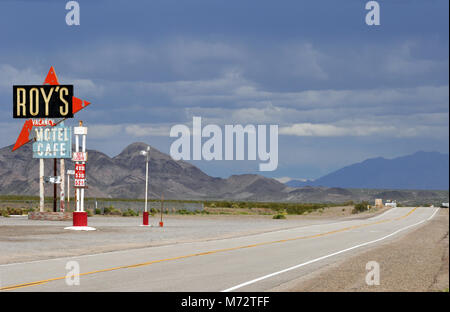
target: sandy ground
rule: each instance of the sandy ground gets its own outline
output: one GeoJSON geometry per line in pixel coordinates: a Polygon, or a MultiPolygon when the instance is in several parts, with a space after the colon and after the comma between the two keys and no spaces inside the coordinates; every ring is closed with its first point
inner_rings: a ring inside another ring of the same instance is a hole
{"type": "MultiPolygon", "coordinates": [[[[338,206],[334,207],[329,207],[318,209],[314,211],[304,214],[300,217],[309,218],[323,218],[332,217],[330,218],[340,217],[351,216],[355,218],[361,218],[367,215],[371,215],[382,212],[389,208],[373,208],[369,211],[362,213],[356,215],[352,214],[353,206],[338,206]]],[[[249,214],[254,215],[273,215],[278,213],[274,210],[262,208],[252,208],[248,209],[244,208],[209,208],[207,207],[204,209],[214,214],[222,214],[245,215],[249,214]]],[[[296,216],[288,215],[289,219],[296,216]]]]}
{"type": "Polygon", "coordinates": [[[71,221],[48,221],[28,220],[26,216],[20,217],[0,218],[0,264],[29,261],[77,255],[98,253],[111,251],[196,241],[201,241],[249,235],[307,225],[332,222],[357,218],[367,218],[383,212],[383,210],[355,215],[350,214],[351,207],[333,207],[317,213],[301,216],[288,215],[286,219],[278,220],[272,219],[272,215],[164,215],[164,228],[157,227],[159,216],[151,217],[149,222],[155,226],[149,227],[140,227],[142,217],[128,217],[96,216],[89,218],[89,226],[94,227],[98,230],[89,232],[64,230],[64,227],[71,226],[71,221]]]}
{"type": "Polygon", "coordinates": [[[271,291],[320,292],[377,291],[407,291],[411,292],[426,291],[449,291],[449,209],[441,209],[431,222],[393,241],[385,243],[377,248],[358,254],[352,257],[319,270],[301,278],[279,286],[271,291]],[[369,261],[377,261],[380,266],[380,285],[368,286],[365,281],[367,272],[366,265],[369,261]]]}

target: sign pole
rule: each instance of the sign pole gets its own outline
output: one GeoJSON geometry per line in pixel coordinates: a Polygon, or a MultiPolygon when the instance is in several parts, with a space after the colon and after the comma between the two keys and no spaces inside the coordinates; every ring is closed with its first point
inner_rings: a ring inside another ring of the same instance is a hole
{"type": "Polygon", "coordinates": [[[39,179],[40,193],[40,197],[39,208],[40,212],[44,212],[44,206],[45,202],[44,197],[44,160],[45,159],[41,158],[39,160],[39,179]]]}
{"type": "Polygon", "coordinates": [[[68,211],[70,211],[70,180],[69,173],[67,173],[67,189],[68,195],[67,193],[68,197],[67,197],[68,199],[68,211]]]}
{"type": "Polygon", "coordinates": [[[81,120],[78,127],[74,127],[75,141],[75,151],[73,154],[72,159],[75,163],[74,181],[74,185],[76,194],[76,199],[77,205],[76,210],[73,214],[73,226],[65,229],[82,230],[94,230],[96,229],[88,226],[88,220],[87,213],[84,209],[84,199],[86,184],[86,173],[85,169],[87,159],[86,144],[87,127],[84,127],[81,120]],[[81,152],[79,152],[80,148],[80,140],[79,136],[81,135],[81,152]]]}
{"type": "MultiPolygon", "coordinates": [[[[79,192],[78,188],[75,188],[76,198],[76,212],[79,212],[80,210],[79,192]]],[[[79,150],[79,136],[77,135],[75,135],[75,150],[78,154],[79,150]]],[[[76,162],[75,165],[76,167],[76,162]]]]}
{"type": "MultiPolygon", "coordinates": [[[[53,208],[53,212],[57,212],[57,186],[55,182],[53,185],[54,191],[53,208]]],[[[54,177],[58,176],[57,175],[57,160],[58,159],[54,158],[54,177]]]]}
{"type": "Polygon", "coordinates": [[[60,172],[61,176],[60,193],[60,212],[64,212],[65,210],[65,163],[63,158],[61,158],[60,161],[60,172]]]}
{"type": "MultiPolygon", "coordinates": [[[[81,211],[84,212],[84,191],[85,191],[84,187],[82,188],[81,189],[81,211]]],[[[86,134],[83,134],[82,137],[82,152],[85,153],[86,151],[86,134]]],[[[82,125],[82,121],[80,121],[80,128],[82,125]]],[[[85,162],[81,162],[81,164],[85,165],[85,162]]]]}

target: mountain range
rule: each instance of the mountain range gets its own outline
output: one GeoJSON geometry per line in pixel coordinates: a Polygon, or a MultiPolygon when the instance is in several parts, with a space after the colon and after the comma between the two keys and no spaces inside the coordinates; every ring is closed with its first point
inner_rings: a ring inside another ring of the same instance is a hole
{"type": "Polygon", "coordinates": [[[313,186],[339,187],[348,188],[367,188],[410,189],[433,190],[449,190],[449,155],[436,152],[422,152],[392,159],[386,159],[381,157],[369,159],[362,162],[350,165],[326,175],[314,181],[305,181],[291,180],[285,184],[292,187],[313,186]]]}
{"type": "MultiPolygon", "coordinates": [[[[401,199],[409,201],[420,200],[439,200],[448,198],[448,192],[422,191],[392,191],[382,186],[381,190],[349,189],[338,187],[310,186],[294,187],[281,183],[274,179],[254,174],[233,175],[227,178],[211,177],[190,163],[183,161],[175,161],[170,156],[151,147],[149,165],[149,198],[159,198],[163,194],[166,199],[194,199],[260,201],[317,202],[337,202],[371,200],[378,197],[382,198],[401,199]]],[[[88,161],[86,167],[88,189],[85,194],[89,197],[118,198],[143,198],[145,194],[145,158],[139,152],[148,148],[146,143],[134,143],[128,146],[117,156],[111,157],[101,152],[88,149],[88,161]]],[[[32,145],[28,144],[12,153],[12,145],[0,149],[0,194],[39,195],[39,159],[32,159],[32,145]]],[[[45,175],[52,175],[53,165],[53,160],[45,160],[45,175]]],[[[53,196],[53,188],[47,184],[45,189],[46,196],[53,196]]],[[[66,160],[66,169],[73,169],[74,165],[71,160],[66,160]]],[[[355,171],[355,176],[365,176],[365,172],[359,173],[355,171]]],[[[355,186],[360,187],[356,182],[355,186]]]]}

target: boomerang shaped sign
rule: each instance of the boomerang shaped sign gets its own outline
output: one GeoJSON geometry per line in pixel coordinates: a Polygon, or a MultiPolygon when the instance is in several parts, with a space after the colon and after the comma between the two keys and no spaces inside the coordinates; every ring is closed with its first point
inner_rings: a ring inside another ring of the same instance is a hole
{"type": "MultiPolygon", "coordinates": [[[[26,120],[24,124],[17,140],[12,150],[13,151],[32,141],[29,138],[33,126],[37,126],[48,125],[52,127],[58,124],[67,118],[72,118],[74,114],[87,106],[91,103],[72,96],[72,103],[71,112],[69,107],[59,109],[58,116],[65,118],[58,122],[54,122],[49,120],[47,124],[37,123],[33,124],[33,119],[26,120]]],[[[27,114],[25,111],[25,104],[20,102],[16,103],[21,91],[22,93],[22,100],[26,95],[25,85],[23,90],[17,90],[18,86],[14,86],[15,93],[14,94],[14,118],[27,118],[27,114]],[[18,115],[22,113],[24,117],[18,115]]],[[[44,100],[37,103],[41,103],[45,102],[47,106],[44,105],[44,111],[48,113],[49,109],[56,109],[53,107],[49,108],[49,104],[52,99],[53,89],[48,93],[42,90],[40,94],[38,88],[31,87],[29,91],[30,97],[33,95],[41,98],[44,100]]],[[[60,85],[53,66],[51,66],[43,85],[60,86],[60,85]]],[[[59,90],[59,101],[68,105],[68,103],[64,96],[70,96],[73,92],[73,86],[61,86],[61,90],[59,90]]],[[[35,112],[30,112],[34,115],[38,116],[38,109],[36,105],[34,107],[35,112]]]]}

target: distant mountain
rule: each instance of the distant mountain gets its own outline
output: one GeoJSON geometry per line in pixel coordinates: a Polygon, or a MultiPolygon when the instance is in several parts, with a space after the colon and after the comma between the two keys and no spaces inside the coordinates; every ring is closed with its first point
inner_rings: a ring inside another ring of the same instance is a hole
{"type": "MultiPolygon", "coordinates": [[[[307,187],[292,188],[273,179],[254,174],[233,175],[226,179],[209,176],[193,165],[183,161],[174,161],[170,156],[151,147],[149,166],[149,198],[160,198],[162,193],[166,199],[199,199],[253,201],[324,202],[339,202],[369,200],[376,198],[397,199],[404,203],[427,202],[437,202],[448,201],[448,192],[426,191],[399,191],[387,190],[385,186],[380,190],[364,190],[348,189],[337,187],[307,187]]],[[[103,153],[95,150],[88,150],[88,160],[86,168],[88,188],[85,192],[87,197],[132,198],[143,198],[145,194],[145,158],[138,153],[148,146],[144,143],[133,143],[125,148],[120,154],[114,157],[110,157],[103,153]]],[[[0,149],[0,194],[39,195],[39,160],[32,158],[31,143],[13,152],[11,145],[0,149]]],[[[52,175],[53,165],[53,160],[45,160],[45,175],[52,175]]],[[[45,185],[46,196],[53,196],[53,188],[49,185],[45,185]]],[[[66,160],[66,169],[72,169],[74,165],[70,160],[66,160]]]]}
{"type": "Polygon", "coordinates": [[[411,155],[391,159],[387,159],[380,157],[366,160],[343,168],[333,172],[313,181],[302,181],[292,180],[285,184],[291,187],[314,186],[339,187],[343,188],[402,189],[443,190],[449,190],[449,155],[436,152],[418,152],[411,155]]]}
{"type": "MultiPolygon", "coordinates": [[[[196,167],[184,161],[174,161],[169,155],[162,153],[155,148],[151,148],[149,166],[149,198],[159,198],[163,193],[165,198],[178,199],[196,199],[209,198],[214,199],[271,200],[281,200],[286,196],[281,192],[288,187],[278,181],[258,175],[235,175],[226,179],[211,177],[206,174],[196,167]]],[[[120,154],[112,158],[96,150],[88,150],[89,157],[86,168],[88,188],[86,192],[88,197],[139,198],[143,198],[145,194],[145,158],[138,153],[146,148],[148,144],[140,143],[133,143],[125,148],[120,154]]],[[[11,145],[0,149],[0,194],[15,194],[38,195],[39,191],[39,160],[32,158],[32,145],[28,144],[13,152],[11,145]]],[[[53,165],[53,160],[45,160],[45,175],[52,175],[53,165]]],[[[53,189],[48,184],[45,189],[48,196],[53,194],[53,189]]],[[[70,160],[66,160],[66,170],[75,167],[70,160]]]]}

